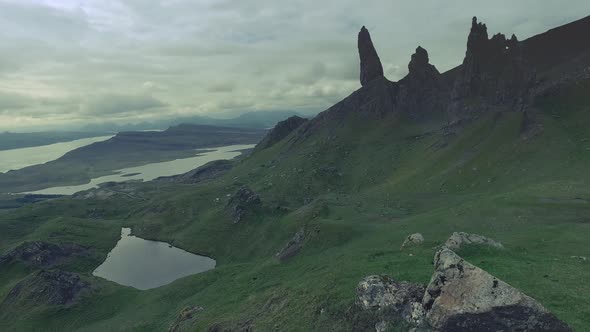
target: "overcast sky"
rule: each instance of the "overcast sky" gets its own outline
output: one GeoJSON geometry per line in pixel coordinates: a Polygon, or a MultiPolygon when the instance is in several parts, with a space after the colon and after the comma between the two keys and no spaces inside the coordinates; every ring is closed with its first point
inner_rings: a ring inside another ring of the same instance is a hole
{"type": "Polygon", "coordinates": [[[389,79],[398,80],[406,74],[411,53],[419,44],[429,51],[431,62],[442,71],[452,68],[462,61],[472,16],[476,15],[488,25],[489,32],[516,33],[520,40],[590,14],[590,0],[496,0],[492,1],[458,0],[407,0],[343,0],[333,1],[311,0],[158,0],[0,0],[0,130],[28,130],[67,127],[108,120],[135,122],[173,115],[198,114],[220,117],[253,110],[271,110],[320,111],[359,88],[356,36],[361,26],[365,24],[371,33],[389,79]]]}

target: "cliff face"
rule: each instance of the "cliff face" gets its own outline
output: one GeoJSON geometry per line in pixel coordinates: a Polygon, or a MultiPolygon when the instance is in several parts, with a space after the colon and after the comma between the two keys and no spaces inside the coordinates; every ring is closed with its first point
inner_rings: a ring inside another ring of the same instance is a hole
{"type": "Polygon", "coordinates": [[[486,24],[478,23],[474,16],[468,38],[466,55],[455,82],[451,95],[451,102],[448,109],[451,118],[458,119],[475,115],[489,110],[512,111],[523,111],[527,103],[530,90],[534,82],[535,72],[525,59],[522,45],[513,34],[509,40],[502,34],[497,34],[489,39],[486,24]]]}
{"type": "Polygon", "coordinates": [[[465,120],[471,120],[489,112],[525,112],[528,119],[535,118],[528,116],[535,112],[533,102],[537,96],[565,81],[590,79],[590,44],[585,38],[585,32],[590,30],[590,17],[589,17],[520,42],[514,34],[509,38],[499,33],[490,38],[486,26],[474,17],[468,34],[466,52],[462,64],[444,73],[440,73],[430,62],[428,52],[422,47],[417,47],[408,65],[409,74],[397,82],[390,81],[384,76],[381,62],[367,29],[363,26],[358,35],[358,46],[361,88],[309,121],[300,124],[297,134],[290,141],[289,146],[307,139],[321,128],[331,132],[336,128],[369,118],[391,121],[398,119],[410,119],[419,123],[429,123],[443,127],[465,120]],[[541,45],[546,45],[549,49],[544,52],[541,45]]]}

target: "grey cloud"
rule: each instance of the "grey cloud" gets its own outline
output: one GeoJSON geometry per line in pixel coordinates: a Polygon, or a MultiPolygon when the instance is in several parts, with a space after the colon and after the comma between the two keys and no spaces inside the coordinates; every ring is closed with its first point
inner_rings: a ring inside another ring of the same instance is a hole
{"type": "Polygon", "coordinates": [[[248,110],[301,109],[320,111],[359,88],[356,35],[361,25],[367,25],[385,68],[387,77],[395,81],[405,75],[410,56],[419,44],[429,51],[431,61],[442,72],[459,64],[463,58],[471,17],[475,15],[488,24],[490,32],[515,33],[522,39],[590,13],[590,3],[586,0],[571,0],[566,7],[561,0],[546,0],[541,7],[537,0],[457,1],[424,0],[419,2],[380,0],[370,1],[371,5],[354,0],[331,2],[312,0],[296,0],[280,3],[274,0],[176,0],[172,1],[122,0],[55,1],[35,0],[0,0],[0,90],[20,92],[24,99],[0,95],[0,130],[18,125],[62,124],[97,121],[102,114],[137,123],[143,119],[189,112],[214,116],[248,110]]]}
{"type": "Polygon", "coordinates": [[[166,106],[166,104],[159,100],[149,95],[129,95],[109,94],[94,98],[89,102],[80,106],[81,111],[87,114],[98,115],[104,115],[123,114],[133,112],[143,111],[166,106]]]}

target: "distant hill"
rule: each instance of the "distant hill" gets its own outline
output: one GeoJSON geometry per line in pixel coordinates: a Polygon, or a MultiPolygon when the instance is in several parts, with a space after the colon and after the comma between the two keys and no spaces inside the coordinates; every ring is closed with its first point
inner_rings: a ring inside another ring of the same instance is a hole
{"type": "Polygon", "coordinates": [[[55,131],[53,132],[18,133],[5,132],[0,134],[0,150],[5,150],[23,148],[37,146],[47,145],[62,142],[66,142],[84,138],[103,136],[108,135],[107,133],[98,131],[64,132],[55,131]]]}
{"type": "Polygon", "coordinates": [[[91,178],[109,174],[114,170],[150,163],[194,156],[196,149],[241,144],[255,144],[264,136],[266,129],[224,127],[187,124],[181,124],[162,131],[133,131],[121,132],[107,140],[95,143],[70,151],[59,159],[42,164],[0,174],[0,192],[17,192],[35,190],[62,185],[87,183],[91,178]]]}
{"type": "Polygon", "coordinates": [[[222,119],[204,116],[187,116],[175,118],[169,118],[155,121],[143,122],[136,124],[120,124],[107,122],[107,123],[92,124],[84,126],[81,130],[90,131],[108,131],[112,132],[131,131],[162,129],[183,123],[201,125],[207,125],[246,128],[271,128],[278,122],[294,115],[303,116],[300,113],[291,111],[256,111],[242,114],[238,116],[226,119],[222,119]]]}

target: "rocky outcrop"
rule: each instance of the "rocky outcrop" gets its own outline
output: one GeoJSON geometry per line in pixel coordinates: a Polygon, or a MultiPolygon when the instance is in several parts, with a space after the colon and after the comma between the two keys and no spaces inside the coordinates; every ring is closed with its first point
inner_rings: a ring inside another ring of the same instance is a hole
{"type": "Polygon", "coordinates": [[[194,184],[211,180],[215,179],[225,174],[231,170],[233,166],[233,162],[229,160],[216,160],[208,163],[186,173],[179,175],[164,177],[160,177],[155,180],[157,181],[170,182],[186,184],[194,184]]]}
{"type": "Polygon", "coordinates": [[[197,314],[205,309],[200,306],[189,306],[182,309],[174,322],[173,322],[167,332],[172,332],[189,331],[194,330],[194,322],[196,314],[197,314]]]}
{"type": "Polygon", "coordinates": [[[415,233],[407,236],[402,245],[401,249],[409,248],[407,247],[420,246],[424,242],[424,238],[422,234],[420,233],[415,233]]]}
{"type": "Polygon", "coordinates": [[[375,79],[383,76],[384,74],[382,65],[371,39],[370,35],[367,29],[363,25],[358,35],[358,49],[360,60],[360,81],[362,86],[364,86],[375,79]]]}
{"type": "Polygon", "coordinates": [[[363,279],[357,287],[357,305],[363,313],[373,313],[354,327],[365,329],[369,326],[378,331],[383,331],[391,327],[407,326],[408,330],[449,332],[453,331],[519,331],[526,332],[549,331],[570,331],[569,327],[558,319],[534,299],[495,277],[467,262],[450,249],[444,248],[436,253],[434,260],[435,270],[427,287],[417,284],[396,281],[387,276],[370,276],[363,279]]]}
{"type": "Polygon", "coordinates": [[[530,91],[534,82],[534,71],[526,61],[521,43],[517,39],[513,34],[509,40],[502,34],[497,34],[489,39],[486,25],[478,22],[474,16],[468,38],[466,55],[455,82],[452,94],[452,102],[448,111],[456,118],[469,117],[488,110],[509,111],[523,111],[529,100],[530,91]]]}
{"type": "Polygon", "coordinates": [[[435,272],[427,288],[422,302],[425,313],[425,323],[435,331],[543,331],[570,331],[566,324],[560,321],[535,300],[497,278],[467,262],[449,249],[444,249],[436,253],[435,260],[435,272]]]}
{"type": "Polygon", "coordinates": [[[42,268],[49,268],[66,262],[71,259],[78,257],[83,257],[88,256],[89,252],[88,248],[83,247],[79,245],[71,243],[56,244],[39,241],[35,241],[31,242],[26,242],[13,249],[4,255],[0,257],[0,267],[17,261],[33,267],[42,268]]]}
{"type": "Polygon", "coordinates": [[[279,252],[277,252],[275,256],[281,261],[285,261],[297,255],[302,248],[306,237],[304,229],[300,229],[294,236],[279,252]]]}
{"type": "Polygon", "coordinates": [[[455,251],[460,249],[466,245],[479,245],[488,246],[500,249],[503,249],[503,245],[495,240],[476,234],[472,234],[463,232],[454,232],[447,240],[442,247],[455,251]]]}
{"type": "Polygon", "coordinates": [[[412,303],[421,302],[425,289],[424,285],[402,281],[402,282],[397,281],[390,277],[385,275],[374,275],[366,277],[360,281],[356,289],[357,297],[357,304],[364,309],[368,309],[385,310],[386,308],[393,309],[395,312],[409,315],[412,310],[412,303]]]}
{"type": "Polygon", "coordinates": [[[449,90],[447,86],[443,81],[441,75],[434,65],[430,64],[428,53],[425,49],[419,46],[414,53],[408,66],[409,72],[407,76],[399,81],[398,107],[400,111],[415,119],[424,120],[437,120],[445,114],[444,109],[444,105],[448,103],[449,95],[449,90]]]}
{"type": "Polygon", "coordinates": [[[292,132],[303,124],[309,120],[298,116],[293,116],[285,120],[278,122],[274,128],[270,130],[267,134],[255,148],[255,151],[266,149],[272,146],[286,137],[292,132]]]}
{"type": "Polygon", "coordinates": [[[227,208],[232,216],[233,223],[236,224],[243,220],[246,214],[251,211],[262,205],[262,202],[258,194],[253,191],[247,187],[244,186],[239,189],[230,199],[227,204],[227,208]]]}
{"type": "Polygon", "coordinates": [[[81,279],[80,276],[74,273],[57,270],[48,271],[46,270],[41,270],[29,276],[17,284],[9,293],[1,305],[0,309],[7,309],[12,306],[19,305],[27,306],[50,305],[69,305],[75,302],[81,295],[86,290],[90,287],[89,283],[81,279]]]}
{"type": "Polygon", "coordinates": [[[421,302],[425,289],[424,285],[414,283],[397,281],[386,275],[374,275],[366,277],[359,282],[356,290],[357,298],[356,303],[362,310],[369,311],[374,315],[376,330],[385,330],[390,325],[397,323],[412,323],[417,319],[421,319],[421,302]]]}

